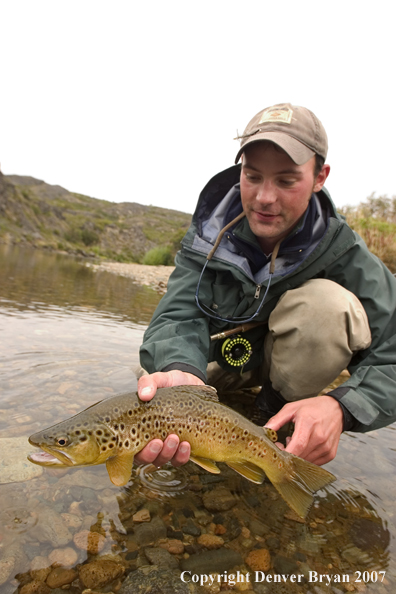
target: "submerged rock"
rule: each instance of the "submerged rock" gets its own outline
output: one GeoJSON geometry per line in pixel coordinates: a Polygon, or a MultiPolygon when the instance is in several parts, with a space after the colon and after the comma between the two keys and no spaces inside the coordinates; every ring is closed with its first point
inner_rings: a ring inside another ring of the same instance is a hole
{"type": "Polygon", "coordinates": [[[152,567],[149,568],[145,567],[131,573],[127,577],[117,594],[197,594],[201,591],[199,587],[192,583],[184,583],[181,579],[181,572],[177,570],[169,570],[159,569],[152,567]]]}
{"type": "Polygon", "coordinates": [[[271,566],[271,558],[269,550],[264,548],[262,549],[255,549],[251,551],[245,560],[246,564],[254,571],[260,571],[265,572],[269,570],[271,566]]]}
{"type": "Polygon", "coordinates": [[[17,437],[13,438],[0,438],[0,484],[19,482],[24,482],[40,476],[43,472],[43,468],[28,461],[27,458],[28,454],[35,450],[29,443],[26,437],[17,437]]]}
{"type": "Polygon", "coordinates": [[[240,554],[231,549],[222,548],[222,549],[213,550],[195,554],[187,559],[183,559],[180,564],[183,571],[190,571],[195,574],[220,573],[224,571],[243,564],[243,560],[240,554]]]}
{"type": "Polygon", "coordinates": [[[80,579],[86,588],[91,588],[91,589],[104,586],[115,579],[119,577],[124,573],[125,569],[121,564],[108,560],[104,560],[98,559],[98,560],[82,565],[79,571],[79,575],[80,579]]]}
{"type": "Polygon", "coordinates": [[[19,544],[15,543],[3,548],[0,563],[0,586],[6,582],[25,567],[27,563],[27,560],[22,548],[19,544]]]}
{"type": "Polygon", "coordinates": [[[150,548],[146,548],[144,552],[146,556],[150,563],[159,567],[178,568],[178,563],[176,558],[171,555],[168,551],[160,547],[154,547],[150,548]]]}
{"type": "Polygon", "coordinates": [[[142,546],[146,546],[152,544],[160,539],[165,539],[167,535],[167,531],[164,522],[158,517],[154,517],[151,521],[146,523],[138,524],[135,529],[135,534],[138,544],[142,546]]]}
{"type": "Polygon", "coordinates": [[[67,545],[73,538],[71,533],[63,521],[62,517],[49,506],[41,506],[38,511],[39,517],[38,522],[34,529],[34,534],[39,542],[49,542],[55,548],[61,547],[67,545]]]}
{"type": "Polygon", "coordinates": [[[74,569],[61,567],[56,567],[50,572],[46,580],[47,585],[52,589],[59,588],[72,582],[78,577],[78,573],[74,569]]]}
{"type": "Polygon", "coordinates": [[[230,509],[236,505],[237,501],[233,494],[225,487],[221,486],[207,492],[203,496],[203,502],[206,509],[213,512],[226,511],[230,509]]]}

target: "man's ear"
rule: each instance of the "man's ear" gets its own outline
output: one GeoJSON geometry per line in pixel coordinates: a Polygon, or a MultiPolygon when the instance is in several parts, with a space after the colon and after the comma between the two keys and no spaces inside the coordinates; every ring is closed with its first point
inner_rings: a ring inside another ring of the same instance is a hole
{"type": "Polygon", "coordinates": [[[330,172],[330,165],[326,164],[324,164],[321,170],[317,176],[315,180],[315,184],[312,191],[316,192],[320,191],[324,185],[327,178],[330,172]]]}

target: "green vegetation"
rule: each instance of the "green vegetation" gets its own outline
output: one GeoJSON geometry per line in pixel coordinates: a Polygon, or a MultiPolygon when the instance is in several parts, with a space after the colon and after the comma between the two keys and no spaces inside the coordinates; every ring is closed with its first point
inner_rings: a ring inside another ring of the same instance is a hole
{"type": "Polygon", "coordinates": [[[146,265],[164,265],[166,266],[173,265],[174,261],[174,258],[169,248],[165,247],[157,247],[159,248],[154,248],[147,252],[143,259],[142,263],[146,265]]]}
{"type": "Polygon", "coordinates": [[[0,174],[0,242],[30,245],[39,248],[65,251],[91,257],[108,259],[121,262],[146,262],[172,265],[174,256],[190,223],[191,216],[177,211],[134,203],[113,203],[70,192],[59,186],[52,186],[34,178],[18,176],[4,176],[0,174]]]}
{"type": "Polygon", "coordinates": [[[356,206],[347,206],[339,209],[339,212],[345,216],[349,224],[364,240],[370,250],[382,260],[393,273],[396,273],[396,196],[389,198],[386,196],[375,197],[374,193],[363,202],[356,206]]]}

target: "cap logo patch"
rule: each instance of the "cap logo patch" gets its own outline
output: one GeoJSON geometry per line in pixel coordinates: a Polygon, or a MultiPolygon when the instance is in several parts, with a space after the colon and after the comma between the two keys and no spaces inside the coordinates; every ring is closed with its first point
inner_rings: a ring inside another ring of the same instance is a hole
{"type": "Polygon", "coordinates": [[[281,122],[285,123],[290,124],[292,118],[293,110],[287,107],[282,108],[270,108],[264,111],[259,122],[261,124],[267,122],[281,122]]]}

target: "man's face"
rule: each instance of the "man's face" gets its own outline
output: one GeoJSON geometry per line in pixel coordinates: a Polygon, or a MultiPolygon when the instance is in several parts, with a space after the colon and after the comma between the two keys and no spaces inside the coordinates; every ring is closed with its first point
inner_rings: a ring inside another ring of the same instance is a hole
{"type": "Polygon", "coordinates": [[[303,165],[296,165],[284,151],[268,142],[258,142],[246,147],[243,156],[240,184],[242,205],[252,231],[257,237],[262,248],[265,253],[270,253],[278,241],[286,237],[294,227],[307,209],[312,193],[321,190],[330,171],[329,165],[324,165],[318,176],[314,178],[315,156],[303,165]]]}

